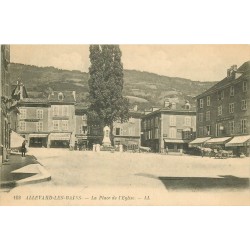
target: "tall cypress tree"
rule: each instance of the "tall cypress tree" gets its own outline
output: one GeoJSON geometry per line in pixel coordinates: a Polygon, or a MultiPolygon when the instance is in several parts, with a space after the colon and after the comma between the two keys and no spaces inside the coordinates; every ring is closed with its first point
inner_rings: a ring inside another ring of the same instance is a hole
{"type": "Polygon", "coordinates": [[[88,85],[89,83],[89,95],[90,105],[89,110],[90,118],[94,120],[100,124],[109,126],[111,129],[111,138],[113,141],[113,134],[112,136],[113,126],[113,122],[120,120],[121,122],[125,122],[128,118],[129,104],[128,99],[124,98],[122,94],[123,86],[123,67],[121,59],[122,54],[119,45],[90,45],[89,49],[90,53],[90,57],[89,78],[88,85]]]}

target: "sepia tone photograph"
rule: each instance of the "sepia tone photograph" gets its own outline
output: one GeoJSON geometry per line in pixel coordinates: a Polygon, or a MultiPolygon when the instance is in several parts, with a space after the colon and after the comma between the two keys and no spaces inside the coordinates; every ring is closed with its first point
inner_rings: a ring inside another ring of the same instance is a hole
{"type": "Polygon", "coordinates": [[[250,205],[250,81],[250,45],[124,45],[113,44],[71,45],[1,45],[0,89],[1,103],[0,131],[0,205],[65,206],[80,205],[116,206],[203,205],[250,205]]]}

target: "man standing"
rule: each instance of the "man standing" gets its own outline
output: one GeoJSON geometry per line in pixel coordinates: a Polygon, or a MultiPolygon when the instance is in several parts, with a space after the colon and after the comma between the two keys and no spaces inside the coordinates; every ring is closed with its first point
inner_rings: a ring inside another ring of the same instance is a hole
{"type": "Polygon", "coordinates": [[[166,154],[168,154],[168,146],[166,146],[166,154]]]}
{"type": "Polygon", "coordinates": [[[26,149],[26,144],[25,139],[22,144],[21,149],[22,157],[25,157],[26,149]]]}

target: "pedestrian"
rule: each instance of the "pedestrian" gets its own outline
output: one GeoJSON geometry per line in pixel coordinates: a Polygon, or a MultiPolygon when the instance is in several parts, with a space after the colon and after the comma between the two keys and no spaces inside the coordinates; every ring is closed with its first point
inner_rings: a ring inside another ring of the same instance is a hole
{"type": "Polygon", "coordinates": [[[168,146],[166,146],[166,154],[168,154],[168,146]]]}
{"type": "Polygon", "coordinates": [[[204,149],[202,147],[201,152],[202,159],[204,156],[204,149]]]}
{"type": "Polygon", "coordinates": [[[26,144],[25,139],[22,144],[21,149],[22,157],[25,157],[26,149],[26,144]]]}

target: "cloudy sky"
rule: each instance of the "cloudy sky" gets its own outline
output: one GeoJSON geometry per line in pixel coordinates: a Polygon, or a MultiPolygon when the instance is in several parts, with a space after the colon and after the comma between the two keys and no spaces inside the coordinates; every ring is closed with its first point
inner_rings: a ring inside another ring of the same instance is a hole
{"type": "MultiPolygon", "coordinates": [[[[227,68],[234,64],[238,65],[238,67],[246,61],[250,60],[250,45],[120,45],[123,54],[122,58],[124,69],[132,69],[151,72],[166,76],[188,78],[186,79],[205,81],[218,81],[225,77],[227,68]]],[[[89,65],[89,54],[88,45],[11,45],[11,61],[13,62],[41,66],[53,66],[61,69],[78,70],[87,72],[89,65]]]]}

